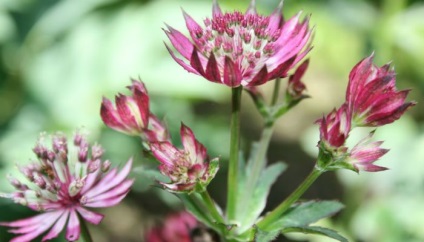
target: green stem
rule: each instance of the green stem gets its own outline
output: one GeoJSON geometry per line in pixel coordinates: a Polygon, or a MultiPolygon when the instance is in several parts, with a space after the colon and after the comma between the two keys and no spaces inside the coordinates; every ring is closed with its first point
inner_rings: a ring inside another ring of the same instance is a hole
{"type": "Polygon", "coordinates": [[[200,193],[200,194],[208,210],[216,221],[220,223],[224,223],[224,221],[216,206],[214,201],[212,199],[207,191],[206,190],[200,193]]]}
{"type": "Polygon", "coordinates": [[[274,83],[274,87],[273,94],[271,101],[271,105],[270,105],[271,107],[275,105],[277,103],[279,95],[280,86],[281,82],[281,78],[277,78],[274,83]]]}
{"type": "Polygon", "coordinates": [[[238,183],[239,157],[240,133],[240,118],[241,100],[242,86],[232,89],[232,104],[231,127],[230,150],[230,155],[228,177],[227,203],[227,218],[230,222],[235,219],[236,215],[237,195],[238,191],[237,187],[238,183]]]}
{"type": "Polygon", "coordinates": [[[313,169],[313,170],[292,194],[288,197],[276,208],[271,212],[266,215],[262,220],[258,222],[257,226],[262,229],[266,229],[266,227],[270,225],[281,217],[281,215],[289,209],[291,205],[299,199],[304,193],[313,183],[324,171],[316,168],[313,169]]]}
{"type": "Polygon", "coordinates": [[[85,220],[80,216],[79,215],[81,234],[81,238],[82,238],[84,242],[93,242],[93,240],[90,234],[85,220]]]}

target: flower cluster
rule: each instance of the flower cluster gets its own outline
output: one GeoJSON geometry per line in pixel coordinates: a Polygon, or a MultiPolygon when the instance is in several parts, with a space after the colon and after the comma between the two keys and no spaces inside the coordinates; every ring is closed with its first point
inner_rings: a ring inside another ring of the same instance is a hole
{"type": "Polygon", "coordinates": [[[340,164],[331,164],[337,167],[342,166],[356,171],[361,170],[374,172],[388,169],[372,164],[389,151],[380,147],[382,142],[371,142],[374,131],[368,136],[361,141],[347,154],[347,148],[343,146],[352,128],[358,126],[377,127],[391,123],[400,118],[405,112],[409,108],[415,105],[415,102],[405,102],[409,90],[397,91],[395,84],[395,74],[388,63],[380,68],[373,64],[373,54],[358,63],[351,71],[348,84],[345,103],[338,109],[334,111],[316,122],[320,124],[320,149],[326,153],[331,153],[333,157],[340,164]]]}
{"type": "Polygon", "coordinates": [[[224,84],[231,87],[246,86],[256,86],[279,77],[285,77],[288,71],[298,63],[310,51],[309,42],[312,32],[308,26],[308,18],[300,22],[300,13],[286,21],[281,17],[282,1],[274,12],[269,16],[263,16],[256,13],[255,1],[253,0],[246,13],[237,12],[223,13],[216,0],[214,2],[212,19],[206,18],[204,22],[204,28],[184,12],[184,16],[191,40],[175,29],[169,26],[165,32],[175,48],[188,63],[178,58],[168,46],[167,47],[174,60],[189,72],[202,76],[210,81],[224,84]]]}
{"type": "Polygon", "coordinates": [[[72,146],[68,147],[67,139],[63,134],[57,133],[52,136],[52,149],[47,148],[43,143],[44,135],[40,138],[33,150],[37,157],[37,161],[20,167],[21,172],[29,182],[23,182],[13,177],[9,177],[10,182],[18,191],[8,194],[1,194],[2,197],[10,198],[15,202],[29,207],[34,210],[45,212],[33,217],[12,222],[2,222],[0,225],[11,227],[10,233],[23,234],[14,238],[12,242],[21,242],[30,241],[50,229],[48,233],[43,237],[42,241],[53,239],[60,233],[67,223],[66,236],[67,241],[77,241],[80,236],[80,218],[94,224],[99,224],[104,216],[100,214],[89,210],[84,207],[109,207],[118,204],[127,194],[134,181],[127,178],[132,165],[131,159],[126,163],[122,170],[118,172],[117,168],[110,169],[111,164],[108,160],[102,162],[103,148],[99,145],[90,146],[85,137],[80,134],[75,135],[72,146]]]}

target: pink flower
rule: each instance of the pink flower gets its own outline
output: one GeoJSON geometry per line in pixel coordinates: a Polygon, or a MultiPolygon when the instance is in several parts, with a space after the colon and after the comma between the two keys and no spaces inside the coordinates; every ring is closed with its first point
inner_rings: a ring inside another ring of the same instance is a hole
{"type": "Polygon", "coordinates": [[[185,60],[179,59],[167,45],[168,50],[176,62],[188,71],[204,77],[210,81],[224,84],[231,87],[260,85],[275,78],[286,76],[288,71],[300,61],[309,51],[308,43],[312,32],[308,27],[308,17],[299,23],[300,13],[285,22],[281,14],[282,6],[282,1],[274,12],[269,16],[263,16],[256,13],[255,4],[253,0],[245,14],[238,11],[223,14],[216,0],[213,5],[213,19],[205,18],[203,27],[194,21],[187,13],[183,12],[187,27],[190,33],[191,40],[169,25],[165,31],[172,44],[185,60]]]}
{"type": "Polygon", "coordinates": [[[169,141],[159,142],[154,142],[149,145],[153,155],[161,164],[159,168],[162,174],[163,174],[171,179],[171,183],[160,183],[168,190],[175,192],[189,192],[195,190],[204,189],[215,175],[218,169],[218,158],[209,161],[206,148],[196,139],[191,129],[181,123],[180,133],[182,142],[184,149],[179,149],[172,145],[169,141]]]}
{"type": "Polygon", "coordinates": [[[195,217],[187,212],[183,211],[178,213],[172,214],[167,217],[162,225],[152,229],[146,234],[145,239],[148,242],[192,242],[191,235],[191,231],[196,228],[199,224],[195,217]]]}
{"type": "Polygon", "coordinates": [[[357,144],[352,150],[348,159],[350,163],[352,163],[354,167],[357,171],[362,170],[370,172],[376,172],[380,171],[387,170],[387,168],[372,164],[389,151],[388,149],[379,148],[383,142],[379,141],[371,142],[371,139],[375,131],[373,131],[366,137],[357,144]]]}
{"type": "Polygon", "coordinates": [[[338,148],[343,146],[349,134],[351,127],[351,119],[347,109],[346,105],[342,105],[338,110],[334,110],[324,117],[316,121],[320,126],[320,140],[328,147],[338,148]]]}
{"type": "Polygon", "coordinates": [[[42,213],[36,216],[12,222],[0,222],[1,226],[13,227],[9,232],[22,235],[14,238],[12,242],[24,242],[33,240],[44,232],[49,231],[41,240],[44,241],[56,238],[66,225],[66,240],[75,242],[80,236],[80,222],[81,218],[93,224],[99,224],[104,216],[100,214],[86,209],[86,207],[109,207],[118,204],[128,193],[134,181],[126,178],[131,169],[132,159],[128,161],[120,172],[115,168],[110,170],[110,162],[101,160],[104,151],[100,145],[90,146],[85,138],[77,133],[74,138],[74,144],[69,152],[66,138],[62,134],[58,133],[52,136],[52,149],[48,149],[42,142],[43,137],[38,141],[33,151],[37,155],[38,161],[21,167],[21,172],[32,183],[27,185],[14,178],[10,178],[12,184],[18,191],[8,194],[0,194],[0,196],[9,198],[16,202],[42,213]]]}
{"type": "Polygon", "coordinates": [[[132,91],[132,96],[126,96],[122,94],[119,94],[115,97],[116,109],[110,100],[103,98],[100,115],[103,121],[107,126],[118,131],[131,135],[140,135],[149,141],[162,141],[168,139],[168,133],[166,129],[156,116],[150,113],[149,104],[149,96],[143,82],[134,80],[132,80],[132,85],[127,88],[132,91]]]}
{"type": "Polygon", "coordinates": [[[346,95],[346,100],[349,110],[352,114],[353,121],[356,126],[366,126],[375,127],[384,125],[393,122],[401,117],[407,109],[415,105],[415,102],[404,102],[410,90],[397,91],[395,85],[395,72],[391,69],[389,63],[379,68],[372,63],[374,55],[373,54],[358,63],[352,70],[349,76],[349,82],[346,95]]]}

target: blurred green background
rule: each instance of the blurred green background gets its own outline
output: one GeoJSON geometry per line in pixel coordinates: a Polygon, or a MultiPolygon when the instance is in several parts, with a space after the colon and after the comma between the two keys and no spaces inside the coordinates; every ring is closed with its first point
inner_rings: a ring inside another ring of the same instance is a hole
{"type": "MultiPolygon", "coordinates": [[[[106,217],[99,227],[91,227],[95,241],[143,241],[144,232],[171,211],[181,209],[181,205],[175,197],[158,189],[152,180],[156,176],[140,176],[158,164],[143,157],[139,140],[116,132],[105,127],[101,121],[99,111],[102,95],[111,99],[118,92],[127,93],[124,87],[130,84],[129,77],[140,77],[146,84],[151,95],[153,112],[164,119],[178,144],[178,128],[182,120],[194,130],[199,140],[205,144],[211,156],[221,156],[222,168],[210,187],[213,196],[221,206],[225,201],[226,162],[229,149],[229,91],[226,87],[211,83],[185,71],[171,59],[162,42],[169,42],[162,30],[165,23],[186,32],[180,6],[198,21],[211,14],[211,0],[0,0],[0,172],[0,191],[7,192],[13,190],[4,176],[17,173],[16,166],[36,157],[30,152],[40,132],[62,130],[71,135],[77,127],[87,130],[91,141],[99,141],[106,149],[106,156],[118,166],[133,156],[136,161],[132,176],[137,179],[133,190],[121,205],[101,211],[106,217]]],[[[315,25],[314,49],[310,52],[311,64],[305,78],[308,92],[311,96],[279,121],[269,152],[269,162],[283,160],[289,164],[289,168],[274,186],[270,196],[268,210],[274,207],[294,189],[312,168],[318,139],[318,129],[312,122],[343,102],[349,70],[360,60],[375,51],[375,60],[380,66],[391,60],[396,68],[399,89],[412,88],[411,97],[419,103],[397,123],[378,129],[376,138],[385,141],[384,147],[392,150],[378,163],[391,169],[382,173],[358,175],[348,171],[324,174],[303,197],[311,199],[338,199],[347,205],[346,209],[332,219],[320,223],[338,230],[352,241],[377,242],[424,242],[424,141],[422,104],[424,99],[424,1],[414,0],[286,0],[284,10],[286,18],[301,10],[306,14],[312,13],[311,25],[315,25]]],[[[245,149],[260,136],[262,121],[248,96],[244,95],[242,127],[245,149]]],[[[35,214],[28,209],[0,198],[0,221],[11,221],[35,214]]],[[[222,9],[245,11],[249,1],[220,0],[222,9]]],[[[278,4],[278,0],[257,1],[259,13],[269,14],[278,4]]],[[[288,235],[283,241],[331,241],[326,238],[308,236],[288,235]]],[[[12,236],[1,226],[0,241],[9,241],[12,236]]],[[[356,129],[351,142],[366,134],[356,129]]],[[[264,93],[271,93],[272,85],[263,85],[264,93]]]]}

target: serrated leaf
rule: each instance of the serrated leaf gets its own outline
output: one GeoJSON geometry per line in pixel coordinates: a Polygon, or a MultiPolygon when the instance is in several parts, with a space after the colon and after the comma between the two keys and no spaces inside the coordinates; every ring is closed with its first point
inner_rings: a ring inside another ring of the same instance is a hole
{"type": "MultiPolygon", "coordinates": [[[[243,206],[243,211],[239,210],[239,218],[241,223],[239,228],[238,228],[240,232],[244,232],[245,230],[250,228],[256,221],[259,216],[265,207],[267,198],[271,187],[281,173],[285,170],[287,166],[283,162],[279,162],[273,164],[269,166],[263,171],[259,180],[255,188],[251,194],[251,196],[246,196],[242,193],[241,199],[243,199],[240,203],[249,203],[245,206],[243,206]]],[[[243,191],[248,191],[253,188],[242,187],[243,191]]],[[[247,168],[246,176],[248,177],[250,172],[249,172],[251,167],[247,168]]],[[[243,184],[246,186],[247,181],[243,184]]]]}
{"type": "Polygon", "coordinates": [[[266,230],[271,231],[289,227],[299,227],[306,226],[319,220],[323,218],[328,217],[336,213],[342,209],[344,205],[337,201],[307,201],[309,202],[298,203],[292,206],[288,211],[283,214],[281,218],[269,226],[266,230]]]}
{"type": "Polygon", "coordinates": [[[337,231],[330,229],[322,227],[316,226],[304,226],[300,227],[289,227],[282,230],[282,233],[297,232],[308,234],[316,234],[326,236],[332,238],[341,242],[348,242],[348,240],[344,237],[340,235],[337,231]]]}
{"type": "Polygon", "coordinates": [[[255,239],[254,241],[266,242],[273,241],[280,233],[280,231],[273,231],[269,232],[267,231],[263,231],[256,227],[255,230],[255,239]]]}

